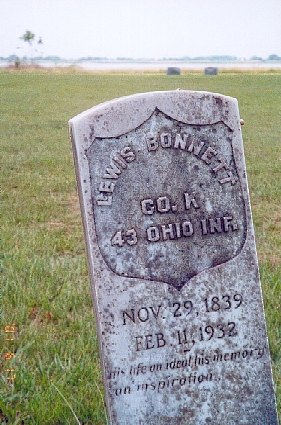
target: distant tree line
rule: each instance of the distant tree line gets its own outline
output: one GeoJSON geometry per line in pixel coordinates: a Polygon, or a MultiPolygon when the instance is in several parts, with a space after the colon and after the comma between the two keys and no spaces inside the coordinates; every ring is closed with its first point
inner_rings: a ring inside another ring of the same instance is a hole
{"type": "MultiPolygon", "coordinates": [[[[66,59],[54,55],[42,56],[42,53],[37,50],[43,44],[42,37],[37,37],[31,30],[26,30],[24,34],[18,38],[28,45],[29,49],[28,55],[24,55],[20,58],[19,56],[14,54],[7,57],[0,57],[0,61],[6,61],[14,63],[16,67],[23,63],[28,63],[30,60],[32,64],[38,61],[50,61],[52,62],[67,61],[66,59]],[[41,53],[39,56],[38,53],[41,53]]],[[[238,57],[229,55],[212,55],[208,56],[200,56],[192,57],[188,56],[176,57],[165,57],[157,59],[153,58],[143,58],[121,57],[111,58],[100,56],[90,56],[73,59],[69,59],[79,62],[88,61],[128,61],[132,62],[149,61],[184,61],[191,62],[189,61],[212,62],[235,62],[241,60],[238,57]]],[[[253,55],[249,60],[256,61],[281,61],[281,56],[274,54],[270,54],[266,59],[259,56],[253,55]]]]}
{"type": "MultiPolygon", "coordinates": [[[[241,59],[235,56],[221,55],[214,55],[210,56],[201,56],[191,57],[187,56],[181,57],[176,57],[150,58],[143,58],[121,57],[111,58],[113,57],[91,56],[83,57],[72,59],[70,60],[81,61],[110,61],[114,60],[121,61],[181,61],[222,62],[231,62],[240,61],[241,59]]],[[[32,55],[32,60],[34,61],[43,60],[55,62],[67,60],[66,58],[62,58],[58,56],[54,55],[42,56],[38,56],[32,55]]],[[[254,55],[249,58],[249,60],[262,61],[281,61],[281,56],[274,54],[270,54],[267,58],[263,58],[259,56],[254,55]]],[[[0,61],[6,61],[13,62],[18,59],[18,55],[13,54],[5,57],[0,56],[0,61]]],[[[22,56],[22,60],[26,60],[30,59],[30,56],[22,56]]]]}

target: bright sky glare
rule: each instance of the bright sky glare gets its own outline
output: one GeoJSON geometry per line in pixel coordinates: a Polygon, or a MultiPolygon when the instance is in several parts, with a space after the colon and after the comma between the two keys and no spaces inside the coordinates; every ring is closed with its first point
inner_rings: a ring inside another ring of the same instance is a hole
{"type": "Polygon", "coordinates": [[[273,53],[281,56],[281,0],[112,0],[0,0],[0,57],[15,54],[22,56],[27,52],[27,47],[19,38],[28,29],[43,38],[43,45],[38,47],[38,55],[56,55],[66,58],[77,58],[85,56],[152,58],[212,55],[225,54],[248,58],[255,54],[264,58],[273,53]]]}

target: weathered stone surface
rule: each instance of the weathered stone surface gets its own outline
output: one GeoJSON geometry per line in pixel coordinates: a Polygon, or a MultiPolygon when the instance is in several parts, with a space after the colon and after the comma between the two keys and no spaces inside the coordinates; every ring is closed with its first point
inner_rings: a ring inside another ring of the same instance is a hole
{"type": "Polygon", "coordinates": [[[141,94],[108,102],[91,109],[72,119],[70,124],[95,305],[108,410],[110,423],[116,425],[217,424],[277,425],[276,410],[250,208],[237,103],[235,99],[205,92],[174,91],[141,94]]]}

